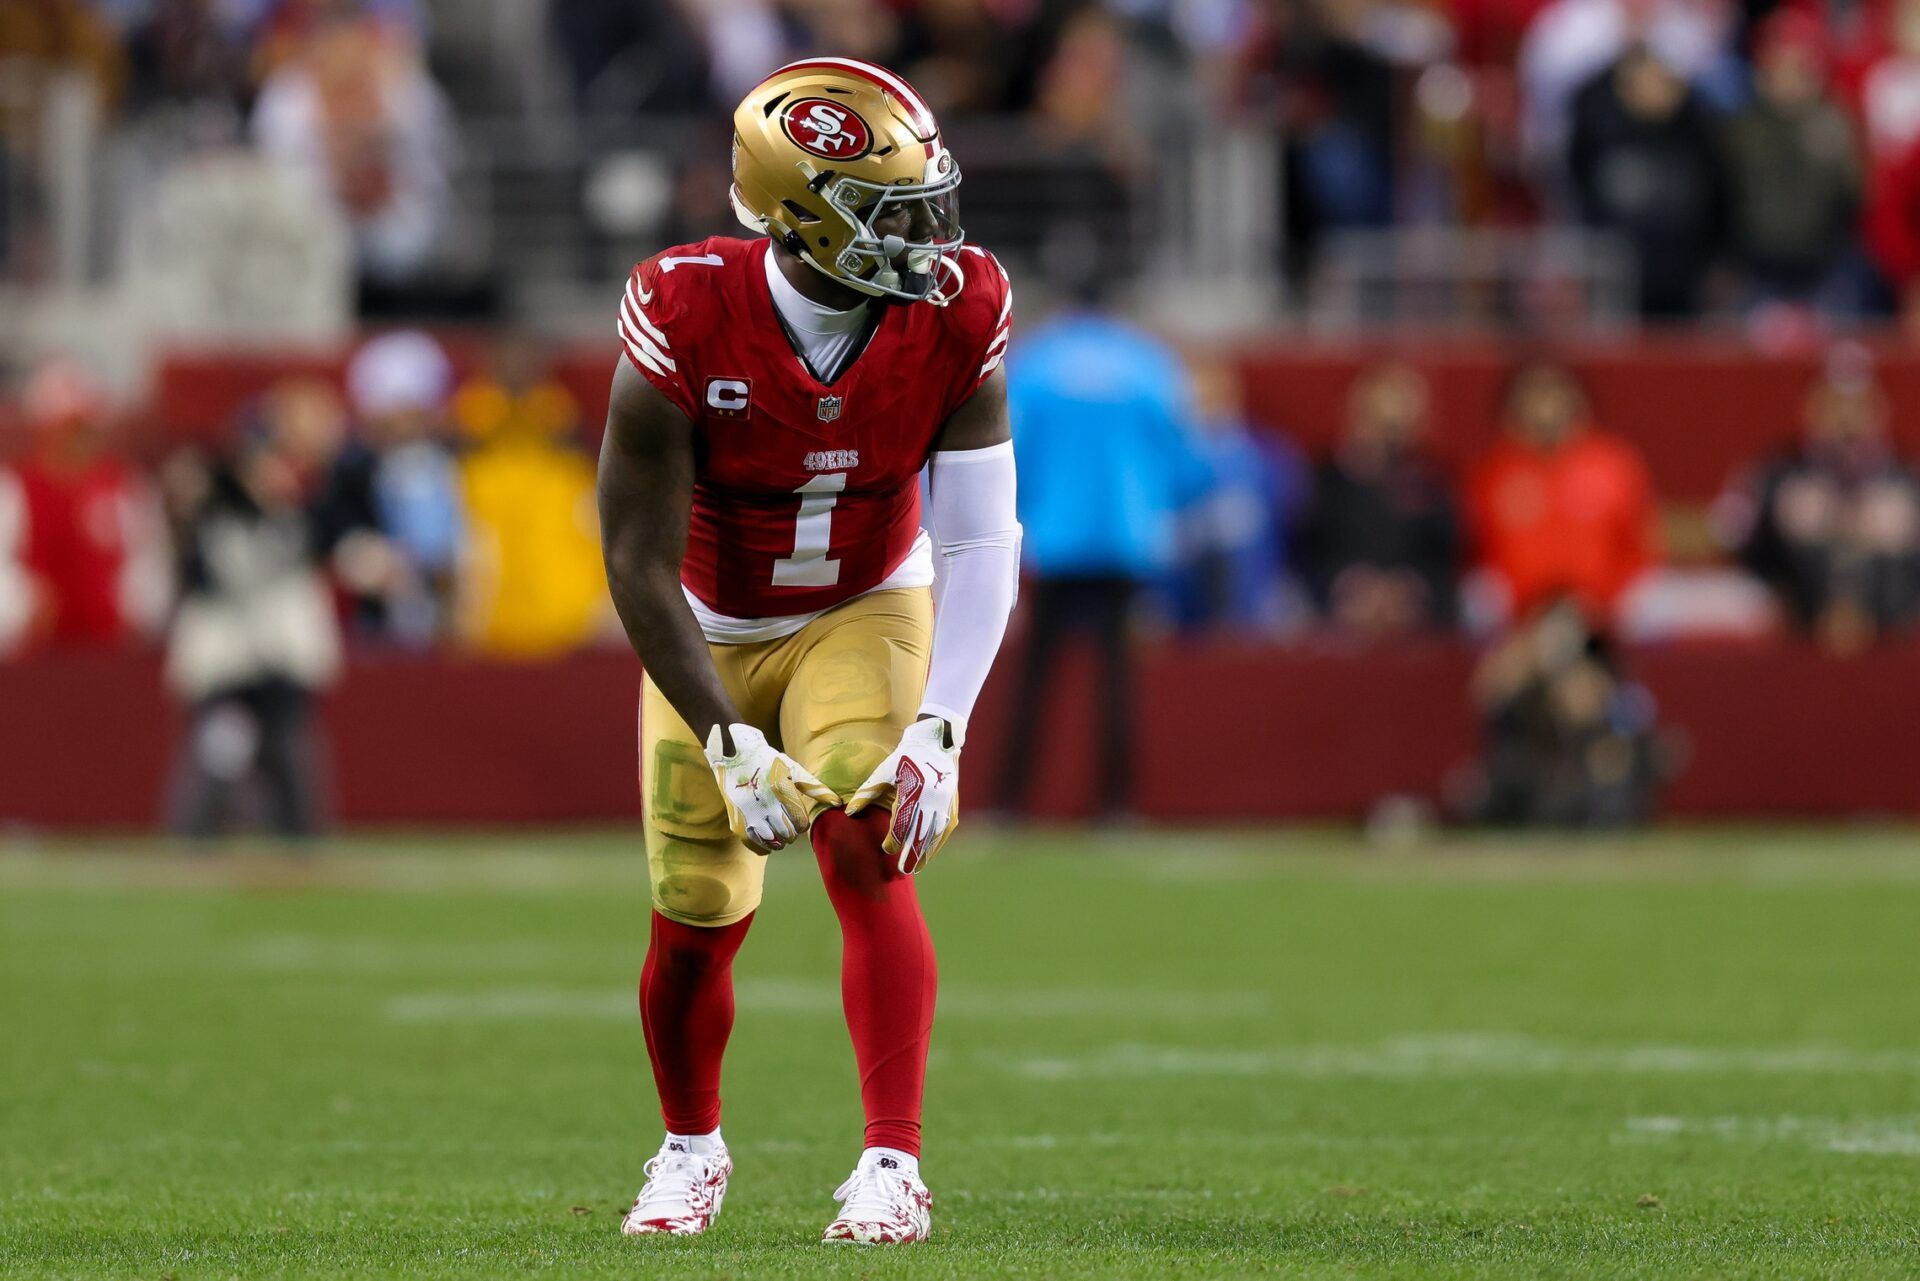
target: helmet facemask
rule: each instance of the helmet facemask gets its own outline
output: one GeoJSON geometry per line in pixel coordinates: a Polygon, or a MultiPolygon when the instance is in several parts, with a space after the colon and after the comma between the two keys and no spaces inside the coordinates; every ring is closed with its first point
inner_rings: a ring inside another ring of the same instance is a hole
{"type": "Polygon", "coordinates": [[[812,175],[810,185],[825,195],[828,208],[852,230],[852,239],[829,264],[807,256],[807,260],[826,275],[857,290],[897,303],[928,302],[940,307],[949,304],[964,285],[964,274],[956,257],[964,242],[964,232],[957,218],[958,168],[949,161],[948,171],[933,183],[882,185],[830,172],[812,175]],[[932,239],[912,240],[880,232],[874,224],[904,205],[914,214],[914,222],[933,227],[932,239]],[[904,268],[895,264],[904,255],[904,268]]]}

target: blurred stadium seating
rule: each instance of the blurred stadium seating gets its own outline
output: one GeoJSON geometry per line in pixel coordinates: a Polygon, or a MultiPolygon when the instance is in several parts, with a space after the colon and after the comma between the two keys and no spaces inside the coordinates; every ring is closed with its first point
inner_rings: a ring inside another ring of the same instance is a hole
{"type": "MultiPolygon", "coordinates": [[[[635,258],[728,227],[725,117],[740,91],[787,58],[831,50],[889,61],[927,91],[966,170],[963,221],[1013,268],[1026,332],[1098,281],[1106,306],[1178,346],[1206,398],[1229,401],[1279,476],[1345,457],[1360,373],[1389,364],[1412,370],[1420,449],[1458,508],[1460,595],[1390,627],[1341,613],[1310,561],[1312,489],[1254,491],[1264,522],[1195,516],[1141,608],[1133,807],[1149,818],[1263,819],[1362,815],[1383,798],[1413,795],[1472,814],[1470,767],[1507,715],[1483,696],[1502,638],[1531,625],[1486,554],[1486,459],[1512,428],[1505,399],[1516,367],[1548,357],[1576,373],[1596,428],[1650,484],[1644,572],[1590,611],[1608,681],[1602,738],[1630,714],[1666,727],[1664,809],[1685,815],[1920,813],[1908,735],[1920,686],[1920,347],[1920,112],[1910,7],[1626,0],[1253,0],[682,4],[663,0],[0,0],[0,821],[85,827],[156,822],[183,751],[177,602],[194,588],[192,534],[211,486],[287,473],[294,507],[333,502],[325,575],[346,642],[339,681],[315,670],[343,822],[607,820],[636,812],[631,753],[636,669],[594,588],[586,478],[612,366],[615,285],[635,258]],[[343,475],[372,495],[404,450],[413,475],[439,476],[451,512],[344,517],[343,475]],[[1212,740],[1241,731],[1275,742],[1279,785],[1225,794],[1200,774],[1212,740]],[[348,372],[369,338],[394,329],[429,333],[448,358],[438,382],[420,360],[368,384],[348,372]],[[1260,538],[1258,605],[1228,600],[1213,573],[1260,538]],[[538,528],[500,525],[499,485],[540,493],[538,528]],[[446,565],[419,551],[441,517],[462,543],[446,565]],[[551,576],[586,587],[561,600],[527,586],[551,576]],[[422,419],[395,425],[378,408],[399,395],[422,419]],[[81,627],[73,593],[108,603],[81,627]],[[89,550],[102,501],[115,531],[89,550]]],[[[971,804],[992,807],[992,764],[1013,725],[1070,742],[1094,710],[1090,682],[1071,664],[1046,707],[1012,707],[1004,669],[983,712],[971,804]]],[[[1236,466],[1196,411],[1195,447],[1227,490],[1236,466]]],[[[1039,804],[1053,818],[1091,805],[1089,776],[1039,804]]]]}

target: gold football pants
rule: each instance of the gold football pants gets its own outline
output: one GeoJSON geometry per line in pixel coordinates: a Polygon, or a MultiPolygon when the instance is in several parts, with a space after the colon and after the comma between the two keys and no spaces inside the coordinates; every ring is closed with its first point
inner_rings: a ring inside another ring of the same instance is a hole
{"type": "MultiPolygon", "coordinates": [[[[716,671],[745,722],[758,729],[843,798],[849,798],[896,745],[921,703],[931,646],[932,604],[928,588],[873,591],[826,612],[792,635],[761,642],[709,645],[716,671]]],[[[735,923],[760,904],[767,857],[755,854],[731,834],[720,792],[700,742],[648,678],[644,681],[640,722],[641,782],[653,905],[665,916],[688,925],[717,927],[735,923]]],[[[770,857],[793,857],[793,846],[770,857]]]]}

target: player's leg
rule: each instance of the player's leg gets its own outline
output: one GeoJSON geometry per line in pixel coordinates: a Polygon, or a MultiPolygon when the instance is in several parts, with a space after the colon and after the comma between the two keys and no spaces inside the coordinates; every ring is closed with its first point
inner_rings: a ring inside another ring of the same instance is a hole
{"type": "MultiPolygon", "coordinates": [[[[929,1229],[930,1196],[919,1177],[920,1117],[937,979],[933,948],[912,879],[901,875],[881,847],[890,816],[873,810],[854,819],[837,809],[822,812],[812,827],[815,855],[843,934],[842,995],[860,1077],[866,1124],[860,1165],[836,1195],[843,1207],[823,1239],[897,1244],[924,1239],[929,1229]]],[[[872,593],[826,615],[798,639],[802,648],[781,706],[785,749],[842,796],[851,795],[895,746],[921,701],[931,638],[931,597],[924,589],[872,593]]]]}
{"type": "MultiPolygon", "coordinates": [[[[720,1134],[720,1076],[734,1015],[731,967],[760,899],[764,861],[732,837],[719,791],[702,749],[689,728],[648,679],[644,687],[641,716],[641,780],[653,907],[649,947],[638,990],[642,1022],[667,1134],[659,1153],[648,1165],[648,1180],[621,1227],[630,1235],[660,1233],[683,1235],[705,1231],[719,1211],[732,1166],[720,1134]]],[[[716,661],[733,673],[740,655],[716,655],[716,661]]],[[[745,690],[735,691],[746,715],[745,690]]]]}

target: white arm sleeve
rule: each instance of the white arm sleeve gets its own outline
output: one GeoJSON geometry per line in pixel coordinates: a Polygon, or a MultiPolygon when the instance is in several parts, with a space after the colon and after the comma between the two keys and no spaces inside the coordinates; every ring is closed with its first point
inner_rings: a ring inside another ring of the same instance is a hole
{"type": "Polygon", "coordinates": [[[939,716],[952,726],[956,745],[964,740],[966,723],[1000,646],[1017,593],[1021,529],[1016,516],[1016,474],[1012,443],[1006,442],[977,450],[936,452],[932,458],[930,515],[943,570],[936,593],[936,614],[930,668],[921,713],[939,716]]]}

